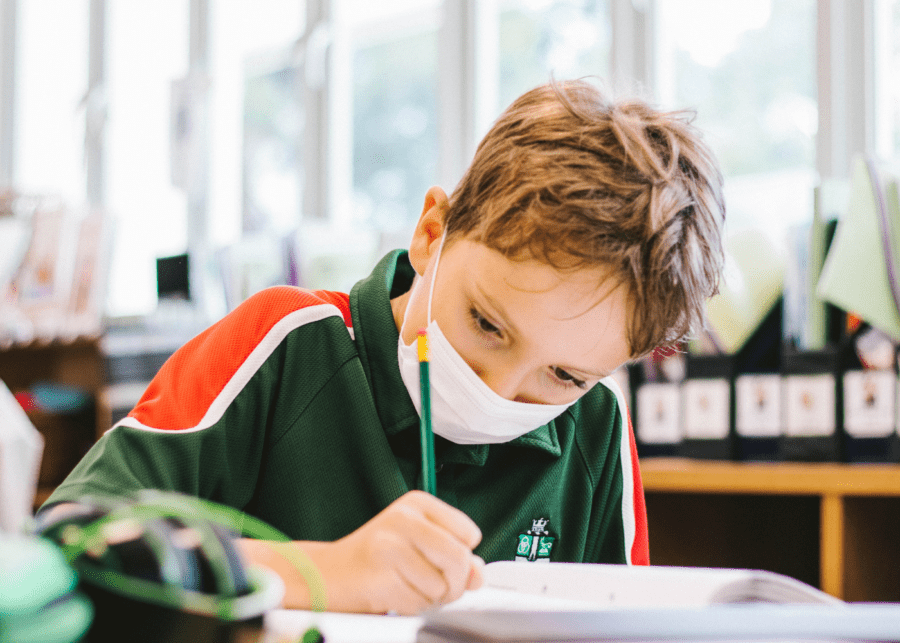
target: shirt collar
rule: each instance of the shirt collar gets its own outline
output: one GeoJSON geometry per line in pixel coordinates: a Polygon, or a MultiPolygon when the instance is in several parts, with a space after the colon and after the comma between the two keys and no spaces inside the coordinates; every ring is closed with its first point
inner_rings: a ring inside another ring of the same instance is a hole
{"type": "MultiPolygon", "coordinates": [[[[400,375],[397,351],[399,336],[390,303],[391,299],[404,293],[411,287],[415,274],[405,250],[395,250],[384,257],[376,266],[370,275],[356,284],[350,292],[350,304],[355,340],[359,356],[374,397],[377,412],[387,435],[392,436],[404,430],[418,427],[419,417],[400,375]]],[[[555,425],[561,418],[509,442],[507,444],[540,449],[554,456],[562,455],[555,425]]],[[[448,443],[440,460],[481,466],[485,463],[489,450],[488,445],[460,445],[448,443]]]]}
{"type": "Polygon", "coordinates": [[[350,292],[350,306],[356,345],[359,356],[374,397],[377,412],[386,433],[392,435],[402,430],[418,424],[418,415],[406,389],[400,374],[397,350],[399,336],[390,302],[391,298],[398,296],[410,288],[415,274],[405,251],[397,250],[385,256],[376,266],[370,275],[356,284],[350,292]]]}

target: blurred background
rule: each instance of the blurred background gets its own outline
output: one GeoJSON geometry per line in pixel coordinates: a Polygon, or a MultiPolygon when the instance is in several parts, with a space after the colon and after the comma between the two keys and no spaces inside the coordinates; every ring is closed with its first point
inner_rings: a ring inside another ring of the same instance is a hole
{"type": "Polygon", "coordinates": [[[259,247],[283,249],[299,283],[314,288],[346,289],[367,273],[385,250],[405,245],[429,185],[454,188],[480,137],[503,108],[519,94],[545,81],[591,75],[600,86],[620,94],[638,94],[663,107],[693,109],[725,169],[730,233],[757,227],[779,243],[788,227],[812,219],[814,186],[848,176],[852,154],[867,151],[891,160],[900,145],[900,2],[893,0],[337,0],[158,0],[149,4],[127,0],[0,0],[0,187],[23,208],[40,208],[49,197],[69,208],[99,208],[113,220],[102,314],[112,318],[150,314],[158,305],[157,258],[189,254],[193,301],[212,319],[259,286],[290,274],[259,247]]]}
{"type": "Polygon", "coordinates": [[[346,291],[387,251],[407,244],[430,185],[452,191],[493,119],[518,95],[553,78],[591,77],[602,90],[621,96],[638,96],[663,109],[691,109],[725,170],[728,251],[721,293],[710,302],[708,331],[674,351],[659,351],[617,373],[629,402],[647,499],[655,563],[759,568],[786,573],[850,600],[900,600],[898,532],[900,528],[900,259],[900,192],[895,163],[900,155],[900,0],[74,0],[0,0],[0,377],[45,439],[35,501],[39,505],[101,434],[130,411],[157,370],[178,346],[259,289],[278,283],[346,291]]]}

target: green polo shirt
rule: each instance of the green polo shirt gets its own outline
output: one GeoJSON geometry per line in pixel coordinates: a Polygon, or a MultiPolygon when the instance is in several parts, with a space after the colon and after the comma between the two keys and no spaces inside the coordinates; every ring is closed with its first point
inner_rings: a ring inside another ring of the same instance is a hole
{"type": "MultiPolygon", "coordinates": [[[[355,530],[404,493],[421,485],[418,416],[400,375],[397,356],[398,334],[389,301],[410,288],[414,274],[404,251],[394,251],[348,294],[277,286],[259,293],[176,352],[162,367],[133,411],[104,435],[48,500],[45,506],[94,494],[121,495],[145,488],[179,491],[236,507],[267,522],[298,540],[333,541],[355,530]]],[[[647,562],[646,524],[641,487],[626,408],[613,381],[603,381],[552,422],[508,443],[488,445],[460,445],[435,437],[438,497],[468,514],[482,528],[483,540],[475,551],[487,561],[520,559],[580,562],[647,562]]]]}

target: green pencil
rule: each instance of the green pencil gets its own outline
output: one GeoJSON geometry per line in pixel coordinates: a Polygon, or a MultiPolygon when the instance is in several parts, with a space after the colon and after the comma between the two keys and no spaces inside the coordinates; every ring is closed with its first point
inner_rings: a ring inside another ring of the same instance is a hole
{"type": "Polygon", "coordinates": [[[433,435],[431,417],[429,362],[427,333],[424,329],[417,332],[417,352],[420,369],[420,391],[421,397],[420,430],[423,488],[426,492],[436,495],[435,461],[433,435]]]}

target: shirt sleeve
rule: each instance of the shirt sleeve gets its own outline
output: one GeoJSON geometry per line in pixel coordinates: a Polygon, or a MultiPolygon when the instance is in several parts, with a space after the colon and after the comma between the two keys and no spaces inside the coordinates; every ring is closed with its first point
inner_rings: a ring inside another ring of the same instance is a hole
{"type": "Polygon", "coordinates": [[[595,547],[588,554],[588,562],[617,562],[639,565],[649,565],[649,547],[645,501],[634,437],[627,405],[621,390],[611,377],[600,381],[614,396],[615,411],[612,415],[612,425],[607,427],[612,437],[608,448],[606,461],[602,467],[594,500],[592,532],[596,534],[595,547]]]}
{"type": "Polygon", "coordinates": [[[280,428],[288,426],[341,362],[334,358],[333,345],[338,338],[351,345],[346,328],[349,312],[344,299],[289,287],[277,287],[256,294],[223,319],[180,348],[161,368],[132,412],[107,432],[94,446],[44,504],[78,500],[87,495],[126,495],[141,489],[177,491],[241,508],[252,498],[267,444],[278,436],[280,428]],[[290,391],[285,392],[285,372],[305,374],[301,380],[294,378],[290,391]]]}

